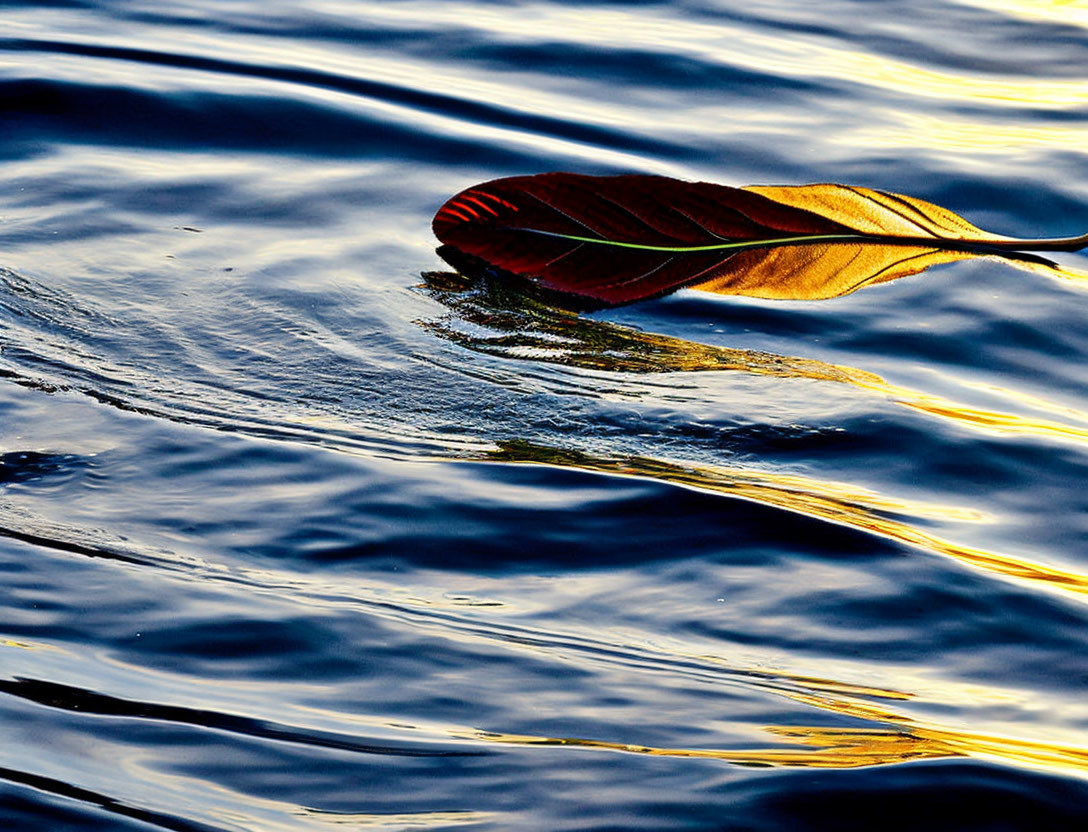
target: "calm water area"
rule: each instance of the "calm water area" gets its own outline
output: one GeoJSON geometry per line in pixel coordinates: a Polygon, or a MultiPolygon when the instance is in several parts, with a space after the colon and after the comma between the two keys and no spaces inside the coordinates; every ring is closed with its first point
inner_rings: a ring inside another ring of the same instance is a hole
{"type": "Polygon", "coordinates": [[[897,0],[608,2],[45,0],[0,3],[0,828],[6,831],[332,832],[336,830],[1072,830],[1088,828],[1088,253],[1057,254],[1061,274],[1029,273],[992,258],[954,263],[828,301],[772,301],[690,291],[614,309],[574,313],[454,272],[436,253],[430,219],[448,197],[482,180],[546,171],[650,173],[733,185],[841,182],[909,194],[947,207],[989,231],[1030,238],[1088,232],[1088,5],[1082,0],[897,0]]]}

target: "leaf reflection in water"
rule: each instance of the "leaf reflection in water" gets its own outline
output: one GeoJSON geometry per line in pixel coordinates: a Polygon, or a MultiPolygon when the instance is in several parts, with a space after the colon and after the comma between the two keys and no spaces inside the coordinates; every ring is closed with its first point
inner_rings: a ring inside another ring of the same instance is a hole
{"type": "Polygon", "coordinates": [[[456,318],[419,322],[423,327],[440,336],[478,352],[508,357],[519,357],[519,351],[541,361],[586,369],[633,373],[722,370],[736,370],[783,377],[878,383],[882,380],[874,374],[822,362],[757,351],[717,347],[586,318],[495,281],[448,272],[424,272],[422,288],[456,314],[456,318]],[[485,331],[465,331],[457,323],[466,323],[485,331]]]}
{"type": "Polygon", "coordinates": [[[1052,415],[1060,414],[1085,423],[1085,427],[1054,420],[985,409],[892,383],[869,371],[812,359],[710,345],[583,317],[500,281],[448,272],[425,272],[421,288],[453,313],[443,319],[420,321],[421,326],[440,337],[479,353],[514,359],[525,359],[590,370],[640,374],[680,372],[737,371],[758,375],[835,382],[874,392],[906,407],[973,429],[995,434],[1024,435],[1088,443],[1088,414],[1043,400],[990,386],[987,392],[1015,400],[1052,415]]]}
{"type": "MultiPolygon", "coordinates": [[[[711,371],[729,371],[848,384],[956,425],[995,434],[1027,435],[1082,443],[1088,440],[1088,426],[984,409],[898,385],[861,369],[797,357],[708,345],[579,316],[563,306],[564,300],[523,282],[511,282],[468,267],[463,274],[440,272],[423,274],[423,289],[452,312],[443,319],[419,322],[430,332],[473,351],[509,359],[531,360],[596,371],[638,374],[711,371]]],[[[865,723],[861,726],[815,725],[762,726],[780,742],[763,748],[671,748],[579,737],[553,737],[477,729],[456,731],[457,736],[479,742],[525,746],[567,747],[662,756],[716,759],[743,766],[846,768],[887,765],[922,759],[975,758],[1088,777],[1088,742],[1059,744],[1040,738],[1004,736],[1001,728],[985,733],[917,718],[892,708],[894,701],[906,706],[914,696],[906,692],[858,688],[794,676],[788,685],[768,686],[794,702],[865,723]]],[[[502,443],[482,459],[503,464],[539,464],[657,481],[767,505],[867,532],[1031,588],[1058,592],[1077,599],[1088,597],[1088,575],[951,541],[921,528],[911,520],[930,518],[951,522],[982,521],[985,517],[956,507],[905,502],[845,484],[748,468],[694,466],[641,456],[597,455],[520,441],[502,443]]],[[[865,286],[918,273],[934,265],[987,254],[898,245],[831,243],[736,252],[716,279],[690,288],[714,293],[813,299],[835,297],[865,286]]],[[[1034,411],[1088,425],[1088,414],[1013,391],[989,386],[986,391],[1034,411]]],[[[1033,257],[1000,259],[1038,274],[1084,284],[1088,275],[1033,257]]],[[[964,390],[979,386],[962,380],[964,390]]]]}

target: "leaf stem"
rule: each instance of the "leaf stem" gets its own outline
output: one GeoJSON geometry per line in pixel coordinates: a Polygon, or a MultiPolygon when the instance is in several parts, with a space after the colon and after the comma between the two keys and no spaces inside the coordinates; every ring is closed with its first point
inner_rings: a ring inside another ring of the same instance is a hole
{"type": "Polygon", "coordinates": [[[1088,233],[1077,237],[1038,239],[1012,239],[1004,241],[995,241],[992,245],[996,248],[1035,251],[1078,251],[1088,247],[1088,233]]]}

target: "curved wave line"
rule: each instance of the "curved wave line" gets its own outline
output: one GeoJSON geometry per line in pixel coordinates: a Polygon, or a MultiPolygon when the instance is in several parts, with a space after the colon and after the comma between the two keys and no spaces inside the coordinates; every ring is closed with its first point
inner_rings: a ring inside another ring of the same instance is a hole
{"type": "Polygon", "coordinates": [[[651,151],[660,155],[663,145],[660,139],[639,139],[636,135],[550,116],[515,110],[474,100],[371,79],[347,77],[324,71],[293,66],[264,66],[219,58],[172,53],[129,47],[109,46],[40,39],[0,38],[0,50],[48,53],[125,61],[275,81],[332,91],[406,107],[459,120],[525,131],[531,133],[607,147],[651,151]]]}

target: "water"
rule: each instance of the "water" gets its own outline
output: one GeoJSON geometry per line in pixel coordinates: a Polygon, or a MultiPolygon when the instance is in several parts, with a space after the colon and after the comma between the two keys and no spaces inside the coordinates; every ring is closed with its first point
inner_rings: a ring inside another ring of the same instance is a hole
{"type": "Polygon", "coordinates": [[[578,316],[451,273],[435,252],[429,219],[449,195],[488,178],[550,170],[651,172],[736,185],[840,181],[903,192],[947,206],[988,230],[1027,237],[1088,231],[1088,11],[1081,2],[596,3],[79,2],[3,3],[0,21],[0,733],[0,817],[14,830],[657,829],[1079,829],[1088,815],[1088,496],[1088,301],[1085,254],[1060,255],[1066,280],[975,259],[826,302],[775,302],[682,292],[654,302],[578,316]]]}

